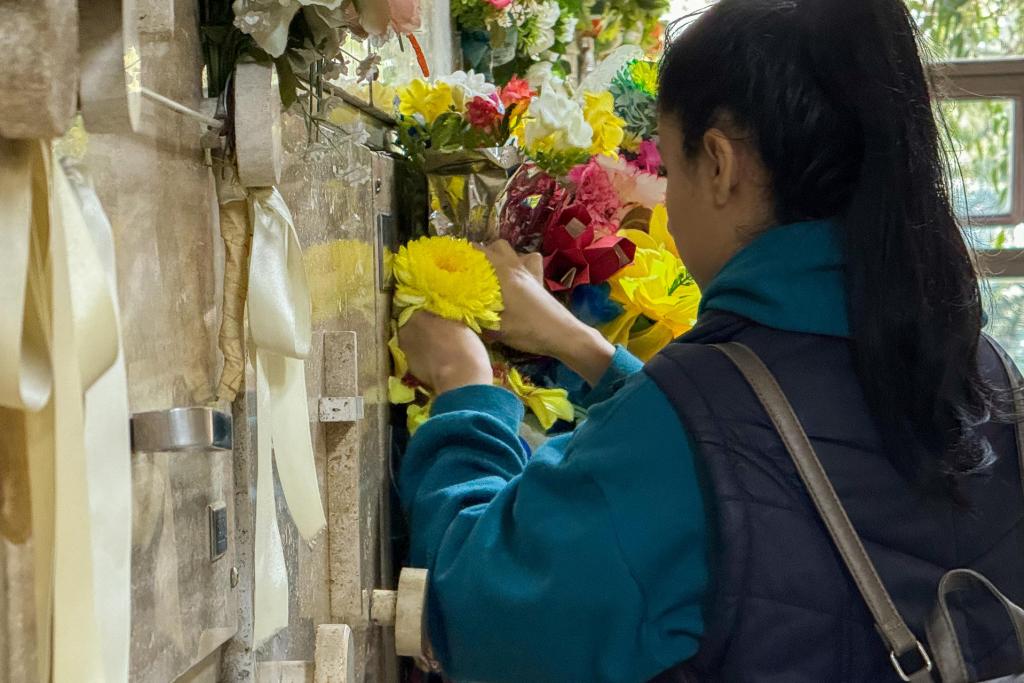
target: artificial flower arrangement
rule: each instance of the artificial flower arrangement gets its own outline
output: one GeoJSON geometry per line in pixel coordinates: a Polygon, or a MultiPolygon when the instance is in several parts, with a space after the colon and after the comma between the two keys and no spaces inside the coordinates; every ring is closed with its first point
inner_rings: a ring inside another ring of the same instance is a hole
{"type": "Polygon", "coordinates": [[[416,79],[398,90],[396,105],[399,123],[398,130],[402,147],[412,159],[422,164],[428,152],[453,152],[507,146],[512,130],[519,124],[526,107],[535,94],[524,80],[514,79],[500,89],[472,70],[432,79],[416,79]]]}
{"type": "MultiPolygon", "coordinates": [[[[656,66],[649,61],[629,59],[604,82],[575,94],[554,80],[517,102],[517,114],[507,122],[510,142],[519,145],[524,161],[506,182],[493,220],[493,237],[505,238],[518,252],[542,254],[545,286],[580,319],[600,330],[611,342],[624,345],[644,361],[694,325],[700,298],[699,289],[685,267],[668,230],[663,169],[656,141],[656,66]]],[[[421,238],[401,248],[395,259],[397,326],[417,309],[462,321],[477,331],[500,328],[501,290],[487,260],[465,240],[452,235],[421,238]]],[[[559,421],[570,423],[583,412],[571,403],[584,381],[553,360],[519,356],[492,346],[496,382],[514,392],[532,412],[540,431],[547,431],[559,421]]],[[[409,405],[409,426],[412,431],[429,416],[432,395],[408,374],[396,338],[390,344],[396,370],[390,386],[392,402],[409,405]]],[[[444,93],[440,107],[416,106],[401,115],[419,117],[426,111],[459,112],[459,106],[444,93]]],[[[429,93],[417,91],[416,101],[429,99],[429,93]]]]}
{"type": "Polygon", "coordinates": [[[564,75],[571,71],[564,58],[568,47],[575,42],[585,11],[585,0],[452,0],[451,12],[461,33],[462,47],[464,62],[478,72],[493,76],[496,82],[505,83],[514,75],[524,76],[532,65],[539,62],[547,62],[564,75]]]}

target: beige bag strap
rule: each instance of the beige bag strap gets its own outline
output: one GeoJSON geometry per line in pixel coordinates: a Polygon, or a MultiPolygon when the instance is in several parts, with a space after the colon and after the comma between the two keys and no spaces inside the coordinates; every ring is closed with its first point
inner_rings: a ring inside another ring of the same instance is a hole
{"type": "Polygon", "coordinates": [[[775,378],[754,352],[743,344],[729,343],[714,346],[735,364],[752,388],[770,418],[787,449],[812,500],[832,539],[874,618],[877,629],[889,648],[892,664],[902,680],[915,683],[932,683],[932,663],[925,649],[907,625],[893,603],[840,501],[803,428],[775,378]],[[918,653],[922,664],[916,672],[906,673],[901,663],[902,656],[914,651],[918,653]]]}
{"type": "MultiPolygon", "coordinates": [[[[941,580],[938,591],[938,601],[926,625],[928,640],[944,683],[968,683],[969,677],[960,645],[948,607],[948,596],[955,592],[972,588],[983,588],[1002,605],[1014,627],[1019,647],[1024,653],[1024,609],[1010,601],[983,575],[968,569],[958,569],[949,572],[941,580]]],[[[1007,376],[1012,394],[1014,414],[1018,419],[1024,415],[1024,383],[1013,361],[1001,346],[990,337],[984,335],[1000,358],[1007,376]]],[[[1015,424],[1015,434],[1022,481],[1024,486],[1024,430],[1018,420],[1015,424]]]]}
{"type": "Polygon", "coordinates": [[[984,576],[972,570],[966,569],[958,569],[948,572],[941,580],[938,591],[938,601],[926,625],[928,639],[943,683],[969,683],[970,679],[963,656],[962,651],[948,607],[948,596],[952,593],[962,590],[979,587],[988,591],[1002,606],[1013,624],[1020,649],[1024,652],[1024,610],[1009,600],[984,576]]]}

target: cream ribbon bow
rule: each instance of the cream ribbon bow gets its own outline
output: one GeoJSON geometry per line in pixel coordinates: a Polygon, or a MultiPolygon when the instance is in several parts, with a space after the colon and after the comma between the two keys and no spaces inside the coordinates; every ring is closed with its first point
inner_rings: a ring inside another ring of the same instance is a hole
{"type": "Polygon", "coordinates": [[[47,142],[0,140],[0,242],[5,246],[0,258],[0,417],[6,426],[14,425],[29,469],[35,580],[37,661],[40,681],[100,683],[127,679],[127,568],[123,564],[130,556],[130,535],[116,521],[110,534],[104,515],[127,507],[130,521],[130,480],[125,476],[128,465],[126,383],[117,377],[120,342],[112,272],[105,266],[73,190],[47,142]],[[112,599],[100,615],[97,598],[112,599]],[[100,573],[114,567],[114,577],[100,573]]]}
{"type": "Polygon", "coordinates": [[[326,525],[312,447],[306,388],[304,358],[309,355],[312,331],[310,295],[300,246],[290,211],[277,189],[253,189],[249,194],[253,233],[249,272],[248,316],[255,361],[257,388],[257,501],[256,505],[254,639],[257,646],[288,624],[288,583],[276,512],[271,451],[288,509],[302,537],[311,542],[326,525]]]}

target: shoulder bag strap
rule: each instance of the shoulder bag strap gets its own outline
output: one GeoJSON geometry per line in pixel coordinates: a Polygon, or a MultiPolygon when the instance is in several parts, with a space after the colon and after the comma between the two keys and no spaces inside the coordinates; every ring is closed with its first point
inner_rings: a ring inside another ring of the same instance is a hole
{"type": "MultiPolygon", "coordinates": [[[[1001,605],[1012,623],[1020,650],[1024,653],[1024,610],[1006,597],[983,575],[968,569],[956,569],[946,574],[940,582],[937,602],[926,625],[928,640],[944,683],[967,683],[970,679],[948,604],[948,596],[955,592],[972,588],[985,590],[1001,605]]],[[[1014,362],[1000,345],[989,336],[984,335],[1002,361],[1012,395],[1015,424],[1016,443],[1022,480],[1024,485],[1024,432],[1020,420],[1024,413],[1024,382],[1014,362]]]]}
{"type": "Polygon", "coordinates": [[[815,506],[844,562],[874,618],[877,629],[889,648],[891,662],[902,680],[917,683],[932,683],[932,663],[925,649],[907,625],[893,603],[789,402],[772,374],[754,352],[744,345],[735,342],[714,346],[727,356],[740,371],[754,391],[786,447],[815,506]],[[903,667],[904,655],[916,654],[918,670],[908,674],[903,667]]]}

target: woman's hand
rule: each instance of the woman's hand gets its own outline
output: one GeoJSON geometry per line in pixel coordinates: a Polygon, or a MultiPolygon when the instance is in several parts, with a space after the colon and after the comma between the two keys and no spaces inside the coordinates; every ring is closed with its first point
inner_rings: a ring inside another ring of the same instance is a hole
{"type": "Polygon", "coordinates": [[[543,266],[540,254],[518,255],[504,239],[482,247],[494,267],[501,285],[504,308],[501,314],[501,326],[496,338],[505,344],[524,352],[553,357],[562,361],[592,384],[596,384],[607,369],[614,354],[614,347],[606,341],[600,333],[579,320],[546,290],[543,284],[543,266]]]}
{"type": "Polygon", "coordinates": [[[420,311],[415,313],[399,331],[399,345],[406,355],[411,373],[439,394],[466,386],[479,384],[488,385],[493,384],[493,372],[489,356],[481,339],[464,324],[444,319],[427,312],[420,311]]]}

